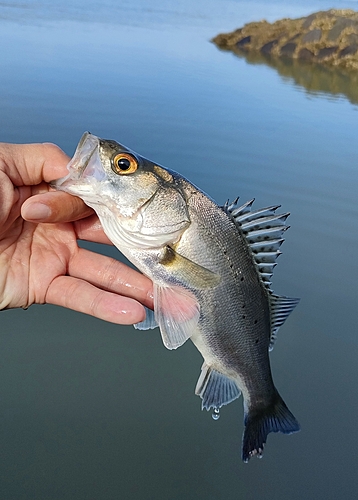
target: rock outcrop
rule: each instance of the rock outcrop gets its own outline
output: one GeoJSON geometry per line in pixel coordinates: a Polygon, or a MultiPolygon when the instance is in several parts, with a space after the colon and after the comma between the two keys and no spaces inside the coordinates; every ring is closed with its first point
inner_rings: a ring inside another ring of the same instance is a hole
{"type": "Polygon", "coordinates": [[[321,11],[299,19],[284,19],[271,23],[264,20],[259,22],[252,22],[233,32],[216,36],[213,41],[219,48],[233,51],[238,54],[258,53],[272,57],[296,59],[321,64],[327,64],[343,68],[358,69],[358,12],[351,10],[344,10],[333,9],[326,11],[321,11]]]}

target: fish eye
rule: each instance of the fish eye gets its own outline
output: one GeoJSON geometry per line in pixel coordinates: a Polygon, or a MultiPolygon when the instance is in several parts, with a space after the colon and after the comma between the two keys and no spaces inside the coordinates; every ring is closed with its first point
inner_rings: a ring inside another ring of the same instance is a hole
{"type": "Polygon", "coordinates": [[[132,155],[125,153],[120,153],[115,156],[112,163],[112,168],[115,173],[123,175],[134,173],[138,167],[138,163],[136,159],[132,155]]]}

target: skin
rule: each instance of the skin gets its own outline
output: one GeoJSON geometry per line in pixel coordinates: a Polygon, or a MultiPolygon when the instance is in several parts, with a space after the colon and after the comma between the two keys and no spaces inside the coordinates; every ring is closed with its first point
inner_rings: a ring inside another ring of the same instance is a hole
{"type": "Polygon", "coordinates": [[[50,191],[48,183],[67,174],[66,166],[69,159],[61,149],[52,144],[37,144],[17,145],[0,143],[0,310],[19,307],[26,308],[34,304],[54,304],[92,315],[104,320],[119,324],[130,324],[142,321],[145,316],[143,305],[153,308],[152,284],[149,279],[114,259],[78,247],[78,239],[100,243],[111,244],[103,232],[97,217],[80,199],[63,192],[50,191]]]}

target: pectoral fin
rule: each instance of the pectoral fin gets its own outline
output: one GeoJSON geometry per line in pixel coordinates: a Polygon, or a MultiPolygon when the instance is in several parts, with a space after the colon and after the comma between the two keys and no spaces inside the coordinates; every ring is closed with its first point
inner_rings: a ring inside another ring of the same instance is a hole
{"type": "Polygon", "coordinates": [[[206,268],[199,265],[177,253],[175,250],[168,246],[167,245],[165,252],[160,261],[160,264],[164,266],[171,274],[175,280],[188,286],[191,288],[202,289],[212,288],[218,285],[221,279],[219,275],[206,268]]]}
{"type": "Polygon", "coordinates": [[[182,287],[178,286],[165,287],[155,284],[154,289],[154,308],[156,321],[159,325],[164,345],[169,349],[175,349],[181,346],[195,331],[200,316],[199,304],[194,294],[182,287]]]}

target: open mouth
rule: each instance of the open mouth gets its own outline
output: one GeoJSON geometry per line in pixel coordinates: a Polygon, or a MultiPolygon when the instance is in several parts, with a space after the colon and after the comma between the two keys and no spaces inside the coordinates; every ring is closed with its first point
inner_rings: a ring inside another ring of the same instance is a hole
{"type": "Polygon", "coordinates": [[[79,142],[74,155],[67,167],[70,173],[72,171],[77,174],[78,178],[82,177],[85,171],[89,165],[94,155],[98,148],[99,142],[99,138],[93,135],[86,131],[82,136],[79,142]]]}
{"type": "Polygon", "coordinates": [[[67,176],[56,180],[50,183],[51,187],[75,194],[80,194],[80,193],[88,190],[92,183],[104,179],[105,175],[98,153],[99,141],[98,137],[87,132],[85,132],[79,142],[73,157],[67,166],[69,172],[67,176]]]}

